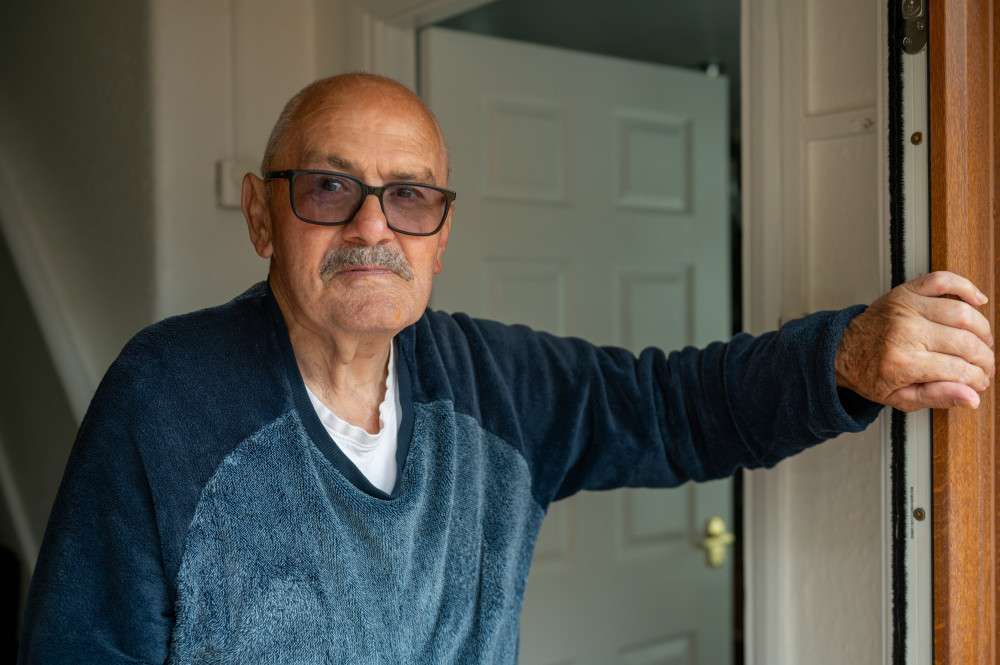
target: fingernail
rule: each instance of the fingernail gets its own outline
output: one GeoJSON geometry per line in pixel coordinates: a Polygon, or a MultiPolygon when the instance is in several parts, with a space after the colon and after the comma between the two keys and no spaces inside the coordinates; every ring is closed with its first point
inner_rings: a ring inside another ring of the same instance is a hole
{"type": "Polygon", "coordinates": [[[981,305],[986,304],[989,300],[987,296],[980,291],[977,290],[978,299],[979,299],[981,305]]]}

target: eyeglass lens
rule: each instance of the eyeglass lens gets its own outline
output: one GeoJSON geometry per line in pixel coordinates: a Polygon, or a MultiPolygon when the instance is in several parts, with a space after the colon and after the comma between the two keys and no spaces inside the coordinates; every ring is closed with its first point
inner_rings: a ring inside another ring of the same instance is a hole
{"type": "MultiPolygon", "coordinates": [[[[293,202],[296,214],[310,221],[322,224],[338,224],[349,220],[355,212],[364,193],[361,182],[347,176],[325,173],[302,173],[295,176],[293,188],[293,202]]],[[[443,220],[447,204],[446,196],[435,188],[411,184],[394,184],[386,188],[381,197],[382,207],[389,225],[402,232],[422,234],[434,232],[443,220]]]]}

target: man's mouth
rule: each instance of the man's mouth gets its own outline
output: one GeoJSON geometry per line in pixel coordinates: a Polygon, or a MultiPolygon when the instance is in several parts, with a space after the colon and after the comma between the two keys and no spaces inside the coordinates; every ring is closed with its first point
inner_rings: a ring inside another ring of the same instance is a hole
{"type": "Polygon", "coordinates": [[[395,271],[387,267],[366,265],[367,266],[362,266],[347,268],[339,271],[338,274],[353,273],[376,273],[397,274],[395,271]]]}

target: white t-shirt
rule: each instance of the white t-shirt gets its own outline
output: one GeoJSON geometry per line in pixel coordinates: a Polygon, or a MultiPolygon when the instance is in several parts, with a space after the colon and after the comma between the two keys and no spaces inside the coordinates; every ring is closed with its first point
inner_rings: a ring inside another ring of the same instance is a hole
{"type": "Polygon", "coordinates": [[[396,377],[395,346],[393,342],[390,352],[384,398],[379,407],[379,430],[377,434],[370,434],[362,428],[353,425],[340,418],[329,409],[306,387],[309,398],[321,422],[340,449],[375,487],[387,493],[392,493],[397,475],[396,455],[398,431],[402,417],[396,377]]]}

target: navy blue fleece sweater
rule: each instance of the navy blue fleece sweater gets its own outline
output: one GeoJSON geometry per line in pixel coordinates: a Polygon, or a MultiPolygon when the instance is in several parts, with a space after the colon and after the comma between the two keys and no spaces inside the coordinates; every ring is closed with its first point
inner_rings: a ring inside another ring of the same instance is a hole
{"type": "Polygon", "coordinates": [[[331,441],[309,403],[280,311],[264,283],[226,305],[162,322],[136,335],[108,371],[81,426],[43,543],[25,615],[21,663],[511,663],[516,660],[519,614],[535,537],[550,502],[581,490],[631,486],[671,486],[730,475],[738,466],[766,466],[841,432],[861,430],[875,418],[879,407],[835,388],[832,365],[839,334],[858,308],[814,315],[759,338],[740,336],[728,343],[669,354],[650,349],[639,355],[480,320],[429,311],[397,337],[399,386],[403,415],[397,456],[400,472],[391,496],[372,487],[331,441]]]}

